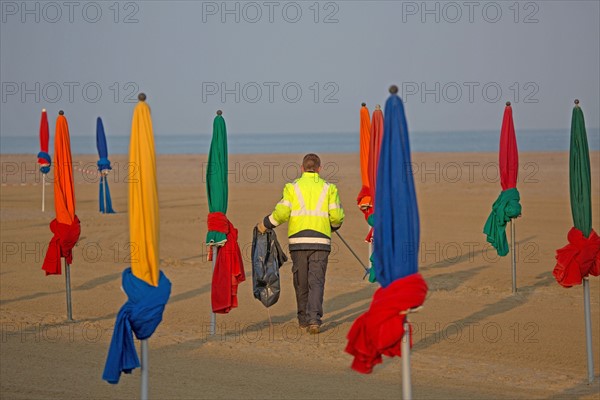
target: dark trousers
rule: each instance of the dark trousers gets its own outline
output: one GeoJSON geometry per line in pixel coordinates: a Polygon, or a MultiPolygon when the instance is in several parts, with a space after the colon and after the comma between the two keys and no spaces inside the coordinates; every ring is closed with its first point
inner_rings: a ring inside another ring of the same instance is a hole
{"type": "Polygon", "coordinates": [[[329,251],[319,250],[295,250],[290,252],[293,263],[292,269],[293,275],[293,281],[296,294],[298,315],[298,320],[301,325],[314,324],[320,325],[323,312],[323,301],[325,280],[329,251]]]}

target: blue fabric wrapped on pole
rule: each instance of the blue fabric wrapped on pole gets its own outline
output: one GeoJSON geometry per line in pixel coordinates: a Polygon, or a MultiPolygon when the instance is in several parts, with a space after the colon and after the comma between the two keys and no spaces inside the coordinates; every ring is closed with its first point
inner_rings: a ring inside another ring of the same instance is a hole
{"type": "Polygon", "coordinates": [[[112,384],[118,384],[122,372],[129,373],[140,365],[133,339],[132,331],[140,341],[149,338],[153,333],[162,320],[163,311],[171,293],[171,283],[161,270],[157,288],[151,285],[133,275],[130,267],[123,271],[122,278],[122,286],[129,299],[123,306],[118,313],[102,379],[112,384]]]}
{"type": "Polygon", "coordinates": [[[99,160],[97,163],[99,173],[100,171],[99,194],[99,209],[101,213],[115,213],[112,207],[112,203],[108,186],[108,180],[105,171],[112,170],[111,165],[108,159],[108,151],[106,138],[102,120],[99,116],[97,120],[96,143],[99,156],[99,160]],[[106,207],[104,206],[106,201],[106,207]]]}
{"type": "Polygon", "coordinates": [[[40,160],[45,160],[47,163],[47,165],[40,166],[40,171],[44,174],[46,174],[50,172],[51,159],[50,155],[46,152],[40,151],[37,156],[38,158],[38,163],[40,163],[40,160]]]}
{"type": "Polygon", "coordinates": [[[418,272],[418,250],[420,235],[420,226],[417,202],[411,164],[411,157],[408,131],[402,99],[393,92],[385,103],[384,132],[381,145],[378,167],[375,202],[374,241],[373,255],[374,259],[376,279],[384,288],[394,281],[418,272]]]}

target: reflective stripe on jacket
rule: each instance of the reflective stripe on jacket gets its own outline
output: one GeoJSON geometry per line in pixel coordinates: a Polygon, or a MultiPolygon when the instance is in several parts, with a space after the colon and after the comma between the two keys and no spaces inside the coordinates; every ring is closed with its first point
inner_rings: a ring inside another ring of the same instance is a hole
{"type": "Polygon", "coordinates": [[[290,251],[297,250],[330,250],[331,239],[331,232],[341,227],[344,219],[344,212],[338,194],[337,187],[321,178],[317,172],[304,172],[301,177],[293,182],[285,185],[282,198],[271,214],[264,218],[263,222],[266,227],[272,229],[283,223],[288,222],[288,232],[290,251]]]}

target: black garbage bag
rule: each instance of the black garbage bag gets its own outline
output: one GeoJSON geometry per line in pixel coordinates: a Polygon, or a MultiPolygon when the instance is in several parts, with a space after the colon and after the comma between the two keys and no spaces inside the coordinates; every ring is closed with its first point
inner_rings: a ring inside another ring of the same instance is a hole
{"type": "Polygon", "coordinates": [[[280,293],[280,280],[279,269],[288,259],[277,240],[276,234],[273,229],[268,229],[265,234],[261,234],[255,226],[253,233],[252,251],[253,285],[253,291],[254,297],[262,302],[265,307],[269,307],[278,301],[280,293]]]}

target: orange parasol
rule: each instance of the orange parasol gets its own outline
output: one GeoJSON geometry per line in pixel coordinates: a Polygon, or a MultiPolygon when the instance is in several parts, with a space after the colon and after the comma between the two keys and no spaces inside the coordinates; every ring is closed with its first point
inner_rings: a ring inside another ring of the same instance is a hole
{"type": "Polygon", "coordinates": [[[65,257],[65,270],[67,305],[67,319],[72,321],[70,279],[70,265],[73,259],[72,250],[80,237],[80,223],[75,213],[75,201],[70,140],[67,120],[62,109],[56,121],[55,154],[54,177],[54,198],[56,218],[50,224],[50,228],[54,235],[49,244],[42,268],[46,273],[46,275],[61,274],[61,258],[65,257]]]}
{"type": "Polygon", "coordinates": [[[372,196],[369,186],[369,173],[368,165],[369,161],[370,131],[371,129],[369,111],[364,102],[362,105],[360,112],[360,156],[361,176],[362,186],[357,198],[357,202],[358,206],[367,217],[370,213],[370,209],[373,205],[371,200],[372,196]]]}

